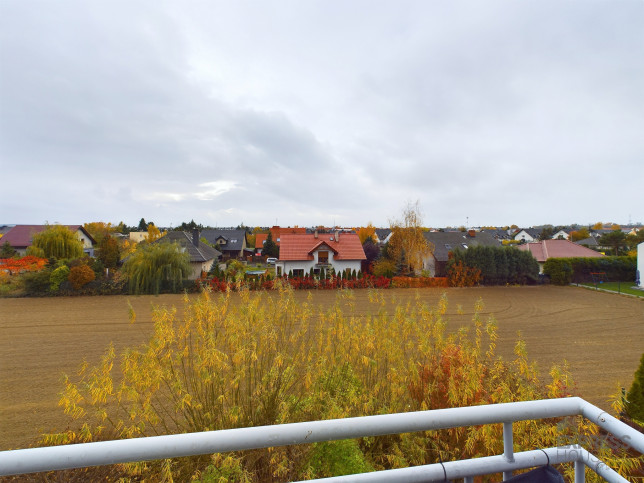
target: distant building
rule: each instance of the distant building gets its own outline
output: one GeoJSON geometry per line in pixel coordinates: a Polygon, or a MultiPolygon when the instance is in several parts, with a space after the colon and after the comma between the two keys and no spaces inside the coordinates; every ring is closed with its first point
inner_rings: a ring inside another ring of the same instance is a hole
{"type": "Polygon", "coordinates": [[[338,231],[334,233],[294,234],[281,235],[280,253],[279,259],[276,263],[276,270],[278,275],[287,275],[291,273],[295,276],[302,276],[312,271],[319,274],[322,268],[326,271],[332,268],[336,274],[348,269],[357,273],[361,270],[361,262],[367,259],[357,234],[351,233],[342,233],[338,231]]]}
{"type": "MultiPolygon", "coordinates": [[[[2,236],[2,244],[9,243],[17,252],[21,256],[25,256],[28,247],[32,245],[33,236],[47,229],[50,225],[15,225],[2,236]]],[[[83,245],[83,250],[86,255],[94,257],[94,246],[96,242],[88,232],[84,229],[82,225],[63,225],[74,232],[83,245]]]]}
{"type": "Polygon", "coordinates": [[[604,257],[603,254],[593,250],[566,240],[554,240],[550,239],[537,242],[520,245],[516,248],[523,251],[528,251],[534,256],[538,263],[540,274],[542,274],[545,262],[550,258],[574,258],[578,257],[585,258],[591,258],[604,257]]]}

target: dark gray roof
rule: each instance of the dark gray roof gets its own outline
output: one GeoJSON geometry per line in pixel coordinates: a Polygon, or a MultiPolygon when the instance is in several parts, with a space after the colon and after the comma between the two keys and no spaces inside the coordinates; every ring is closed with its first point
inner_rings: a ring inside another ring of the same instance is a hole
{"type": "Polygon", "coordinates": [[[375,229],[375,233],[378,238],[378,240],[382,241],[386,239],[391,233],[391,229],[387,228],[378,228],[380,229],[375,229]]]}
{"type": "Polygon", "coordinates": [[[513,238],[513,236],[509,234],[507,230],[500,229],[492,230],[485,229],[478,232],[488,234],[498,239],[503,240],[505,239],[508,240],[513,238]]]}
{"type": "Polygon", "coordinates": [[[474,237],[470,236],[467,232],[462,232],[425,232],[424,235],[426,240],[434,245],[434,258],[438,261],[447,261],[449,252],[458,248],[465,249],[474,246],[501,246],[501,242],[495,238],[493,234],[485,232],[476,232],[474,237]]]}
{"type": "Polygon", "coordinates": [[[225,243],[221,245],[221,249],[227,251],[231,250],[240,251],[244,248],[244,242],[246,234],[246,231],[241,229],[206,229],[201,232],[201,236],[206,239],[209,243],[214,244],[221,238],[225,239],[225,243]]]}
{"type": "Polygon", "coordinates": [[[591,236],[591,237],[574,242],[575,244],[588,247],[597,247],[598,245],[597,239],[595,237],[591,236]]]}
{"type": "Polygon", "coordinates": [[[190,256],[190,262],[203,262],[214,259],[218,259],[222,255],[219,251],[200,241],[198,247],[194,245],[192,235],[182,231],[170,231],[163,237],[153,242],[154,243],[169,242],[176,242],[183,247],[186,248],[190,256]]]}

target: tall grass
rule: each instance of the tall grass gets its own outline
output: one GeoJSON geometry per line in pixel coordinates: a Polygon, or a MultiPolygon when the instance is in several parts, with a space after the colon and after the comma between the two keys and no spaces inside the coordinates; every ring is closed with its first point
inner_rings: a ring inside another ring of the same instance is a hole
{"type": "MultiPolygon", "coordinates": [[[[206,293],[187,305],[181,319],[175,310],[159,309],[154,312],[154,331],[147,344],[126,351],[118,357],[110,346],[97,366],[84,365],[75,378],[67,378],[60,403],[71,419],[70,430],[44,436],[44,444],[52,444],[242,427],[565,396],[573,385],[567,368],[554,367],[544,385],[521,340],[516,343],[516,359],[504,362],[495,354],[497,331],[494,319],[481,319],[482,302],[477,303],[470,329],[448,330],[446,295],[434,306],[428,306],[418,297],[415,302],[396,306],[393,316],[381,290],[369,291],[370,309],[367,316],[356,316],[352,309],[354,294],[347,290],[339,290],[334,305],[316,309],[310,301],[297,303],[289,286],[281,286],[276,294],[245,291],[214,296],[206,293]]],[[[115,473],[151,479],[200,479],[204,481],[283,481],[413,465],[496,454],[503,452],[502,425],[477,427],[260,450],[239,453],[116,466],[115,473]]],[[[564,438],[585,435],[593,441],[599,441],[595,428],[574,418],[555,424],[551,421],[515,423],[515,451],[560,445],[564,438]]],[[[599,447],[594,450],[625,471],[631,471],[637,462],[599,447]]]]}

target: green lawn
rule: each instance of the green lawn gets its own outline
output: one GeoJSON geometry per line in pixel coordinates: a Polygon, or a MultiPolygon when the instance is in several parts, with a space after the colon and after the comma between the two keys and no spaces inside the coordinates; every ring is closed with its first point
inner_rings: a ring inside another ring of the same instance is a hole
{"type": "Polygon", "coordinates": [[[635,282],[602,282],[604,283],[592,284],[578,284],[581,286],[595,289],[596,288],[602,290],[632,295],[640,297],[644,297],[644,290],[642,290],[635,288],[635,282]]]}

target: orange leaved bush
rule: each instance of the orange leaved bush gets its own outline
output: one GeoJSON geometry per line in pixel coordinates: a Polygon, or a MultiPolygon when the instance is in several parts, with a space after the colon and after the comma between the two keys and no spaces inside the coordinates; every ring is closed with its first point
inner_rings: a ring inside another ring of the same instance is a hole
{"type": "Polygon", "coordinates": [[[68,280],[71,284],[74,290],[78,290],[87,284],[95,279],[95,273],[89,266],[85,265],[79,265],[71,268],[68,278],[68,280]]]}

